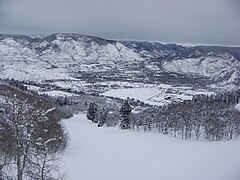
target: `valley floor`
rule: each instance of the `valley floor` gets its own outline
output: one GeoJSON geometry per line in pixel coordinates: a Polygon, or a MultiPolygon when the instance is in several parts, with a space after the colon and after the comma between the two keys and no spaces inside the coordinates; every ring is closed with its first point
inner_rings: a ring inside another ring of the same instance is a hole
{"type": "Polygon", "coordinates": [[[188,140],[180,140],[160,134],[127,131],[123,131],[116,128],[99,127],[86,119],[85,114],[79,114],[63,122],[69,132],[70,140],[70,144],[63,157],[61,167],[62,171],[66,171],[70,180],[157,180],[240,180],[240,140],[219,142],[211,142],[188,140]]]}

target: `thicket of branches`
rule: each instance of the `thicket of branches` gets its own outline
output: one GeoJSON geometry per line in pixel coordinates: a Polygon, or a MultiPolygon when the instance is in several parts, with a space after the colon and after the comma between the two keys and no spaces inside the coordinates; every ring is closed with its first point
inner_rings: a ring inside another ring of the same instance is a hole
{"type": "Polygon", "coordinates": [[[41,180],[52,179],[58,179],[62,176],[60,176],[56,162],[58,160],[59,154],[63,152],[67,145],[67,136],[62,126],[59,122],[59,117],[56,113],[54,107],[51,108],[47,106],[45,107],[32,103],[26,99],[22,99],[16,96],[13,98],[6,98],[4,103],[0,104],[0,179],[15,179],[19,180],[28,179],[37,179],[41,180]]]}

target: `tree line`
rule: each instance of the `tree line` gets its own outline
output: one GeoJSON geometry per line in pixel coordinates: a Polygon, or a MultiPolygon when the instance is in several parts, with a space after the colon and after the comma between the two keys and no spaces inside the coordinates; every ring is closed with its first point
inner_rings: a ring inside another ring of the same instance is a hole
{"type": "Polygon", "coordinates": [[[147,108],[137,113],[132,112],[133,109],[129,103],[129,99],[125,100],[117,112],[110,112],[105,109],[100,107],[94,102],[90,103],[87,113],[87,118],[98,124],[101,126],[105,124],[108,126],[115,126],[118,124],[121,129],[130,129],[140,131],[154,131],[183,139],[187,139],[194,138],[198,140],[203,139],[210,141],[228,140],[239,137],[240,131],[240,112],[233,107],[240,102],[240,90],[226,92],[209,95],[200,94],[202,95],[195,95],[192,100],[174,103],[163,106],[155,106],[147,108]]]}

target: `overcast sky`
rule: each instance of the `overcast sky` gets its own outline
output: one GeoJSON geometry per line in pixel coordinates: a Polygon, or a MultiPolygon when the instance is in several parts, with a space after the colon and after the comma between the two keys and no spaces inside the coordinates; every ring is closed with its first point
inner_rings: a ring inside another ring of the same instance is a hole
{"type": "Polygon", "coordinates": [[[173,43],[202,44],[240,45],[240,0],[0,0],[0,33],[23,34],[49,34],[57,32],[73,32],[82,34],[99,36],[104,38],[113,39],[147,40],[173,43]]]}

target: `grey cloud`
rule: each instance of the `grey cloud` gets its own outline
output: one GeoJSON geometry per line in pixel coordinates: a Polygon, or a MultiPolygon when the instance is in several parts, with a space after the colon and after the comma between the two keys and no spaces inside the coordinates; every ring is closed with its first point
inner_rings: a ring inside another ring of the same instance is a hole
{"type": "Polygon", "coordinates": [[[119,1],[107,0],[7,0],[0,0],[0,31],[3,33],[14,33],[31,34],[42,33],[47,34],[55,32],[74,32],[84,34],[94,35],[112,39],[128,39],[149,40],[169,42],[188,43],[215,44],[240,45],[240,35],[239,6],[235,5],[240,3],[238,0],[168,0],[150,0],[146,1],[132,0],[123,0],[119,1]]]}

